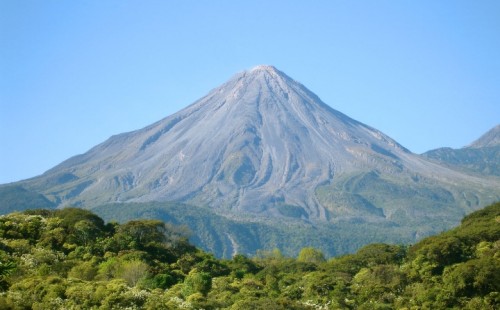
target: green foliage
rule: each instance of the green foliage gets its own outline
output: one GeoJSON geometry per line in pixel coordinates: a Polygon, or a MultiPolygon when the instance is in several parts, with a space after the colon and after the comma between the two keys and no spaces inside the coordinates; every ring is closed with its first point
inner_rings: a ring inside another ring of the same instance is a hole
{"type": "Polygon", "coordinates": [[[377,265],[371,268],[362,268],[353,278],[351,291],[356,295],[357,299],[363,303],[376,300],[379,305],[385,305],[390,306],[394,301],[397,295],[400,295],[406,286],[406,277],[404,273],[400,271],[398,266],[394,265],[377,265]]]}
{"type": "Polygon", "coordinates": [[[0,261],[0,291],[4,291],[8,288],[9,284],[7,280],[7,277],[15,270],[16,266],[12,261],[10,261],[4,262],[0,261]]]}
{"type": "Polygon", "coordinates": [[[96,276],[98,271],[96,266],[91,262],[87,261],[83,262],[81,262],[81,263],[74,266],[68,273],[68,277],[73,278],[75,278],[88,281],[92,281],[96,276]]]}
{"type": "Polygon", "coordinates": [[[40,216],[35,215],[31,216],[26,216],[20,213],[14,213],[7,217],[0,217],[0,237],[10,239],[19,239],[28,240],[31,244],[35,243],[42,233],[42,229],[44,218],[40,216]]]}
{"type": "Polygon", "coordinates": [[[91,212],[77,209],[27,211],[23,213],[13,213],[0,217],[0,309],[498,309],[500,305],[500,202],[463,218],[461,226],[442,234],[425,239],[411,247],[376,243],[363,247],[357,252],[326,261],[322,252],[314,247],[301,248],[296,259],[287,257],[278,249],[259,251],[254,258],[238,254],[229,260],[221,260],[188,244],[184,228],[154,220],[139,220],[121,224],[106,224],[91,212]]]}
{"type": "Polygon", "coordinates": [[[368,245],[362,248],[356,253],[347,255],[337,258],[331,259],[330,264],[332,269],[344,272],[354,276],[360,269],[366,267],[371,267],[384,264],[400,264],[406,256],[406,247],[393,245],[381,244],[377,243],[368,245]]]}
{"type": "Polygon", "coordinates": [[[233,257],[233,258],[228,264],[233,276],[240,279],[245,275],[248,274],[255,274],[259,269],[259,268],[256,263],[252,260],[243,255],[239,254],[238,254],[233,257]]]}
{"type": "Polygon", "coordinates": [[[133,287],[137,285],[140,280],[146,278],[149,267],[149,265],[139,260],[133,260],[129,261],[126,261],[121,264],[119,272],[119,277],[125,280],[128,286],[133,287]]]}
{"type": "Polygon", "coordinates": [[[184,297],[188,297],[195,293],[199,293],[205,295],[210,291],[212,284],[212,278],[210,274],[205,272],[200,272],[196,269],[193,269],[186,278],[183,285],[182,293],[184,297]]]}
{"type": "Polygon", "coordinates": [[[443,275],[443,285],[446,291],[452,292],[455,297],[471,297],[479,295],[485,295],[491,292],[500,292],[500,262],[499,258],[487,257],[469,260],[463,263],[452,265],[446,269],[443,275]]]}
{"type": "Polygon", "coordinates": [[[297,258],[298,262],[320,263],[325,262],[325,258],[322,252],[318,250],[311,247],[306,247],[301,250],[297,258]]]}

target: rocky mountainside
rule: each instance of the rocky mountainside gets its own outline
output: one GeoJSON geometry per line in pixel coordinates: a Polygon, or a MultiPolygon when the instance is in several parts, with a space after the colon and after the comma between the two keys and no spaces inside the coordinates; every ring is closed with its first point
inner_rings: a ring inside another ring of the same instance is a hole
{"type": "MultiPolygon", "coordinates": [[[[305,87],[272,66],[257,66],[251,70],[240,73],[190,106],[143,129],[114,136],[83,154],[69,159],[40,176],[14,184],[34,193],[39,193],[60,207],[71,205],[89,208],[118,203],[177,202],[204,207],[219,216],[242,222],[289,223],[304,223],[313,227],[342,223],[371,223],[394,227],[411,227],[412,239],[444,229],[458,222],[463,215],[500,198],[500,180],[495,176],[472,175],[412,153],[386,135],[331,108],[305,87]]],[[[226,243],[232,242],[231,232],[226,232],[226,243]]]]}
{"type": "Polygon", "coordinates": [[[493,128],[483,135],[478,139],[468,146],[468,148],[476,148],[491,147],[500,146],[500,124],[493,128]]]}
{"type": "Polygon", "coordinates": [[[500,177],[500,125],[497,125],[468,146],[460,149],[445,148],[441,148],[429,151],[423,154],[427,158],[431,159],[455,169],[460,169],[470,173],[478,173],[484,175],[492,175],[500,177]]]}

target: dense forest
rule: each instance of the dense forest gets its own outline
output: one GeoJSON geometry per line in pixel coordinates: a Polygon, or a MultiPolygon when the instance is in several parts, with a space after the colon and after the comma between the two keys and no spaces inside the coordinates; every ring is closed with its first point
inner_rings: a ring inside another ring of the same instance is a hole
{"type": "Polygon", "coordinates": [[[236,255],[230,260],[219,259],[189,244],[187,228],[155,220],[136,220],[121,224],[107,223],[90,211],[74,208],[55,210],[38,209],[0,216],[0,309],[454,309],[499,309],[500,302],[500,202],[464,217],[459,227],[435,236],[427,238],[412,246],[371,244],[352,254],[326,259],[321,251],[314,248],[303,248],[296,258],[286,257],[278,249],[261,251],[254,257],[236,255]]]}

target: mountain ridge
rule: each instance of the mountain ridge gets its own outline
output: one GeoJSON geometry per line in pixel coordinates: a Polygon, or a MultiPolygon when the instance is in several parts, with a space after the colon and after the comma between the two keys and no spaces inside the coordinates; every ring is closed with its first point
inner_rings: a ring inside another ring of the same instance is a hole
{"type": "Polygon", "coordinates": [[[424,153],[423,156],[444,165],[470,173],[484,175],[495,176],[500,177],[500,125],[497,125],[484,134],[476,140],[467,146],[457,149],[447,147],[435,149],[424,153]]]}

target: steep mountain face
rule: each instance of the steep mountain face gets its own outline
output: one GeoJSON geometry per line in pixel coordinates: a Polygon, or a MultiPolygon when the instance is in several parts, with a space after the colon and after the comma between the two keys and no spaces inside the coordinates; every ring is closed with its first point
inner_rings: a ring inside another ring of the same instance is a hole
{"type": "Polygon", "coordinates": [[[470,148],[476,148],[491,147],[500,146],[500,124],[490,130],[468,146],[470,148]]]}
{"type": "MultiPolygon", "coordinates": [[[[308,223],[310,229],[331,223],[372,223],[394,227],[411,227],[411,236],[415,239],[455,224],[465,214],[500,198],[498,178],[472,175],[450,168],[412,153],[381,132],[332,109],[306,88],[272,66],[257,66],[251,70],[240,73],[190,106],[143,129],[114,136],[83,154],[69,159],[40,176],[16,184],[30,191],[40,193],[59,206],[73,205],[93,208],[104,204],[129,202],[173,201],[205,207],[219,216],[245,222],[281,222],[308,223]]],[[[226,243],[232,240],[229,232],[223,232],[227,237],[226,243]]]]}
{"type": "Polygon", "coordinates": [[[500,176],[500,125],[497,125],[468,146],[460,149],[445,148],[441,148],[429,151],[423,154],[425,157],[451,167],[464,170],[468,172],[477,173],[488,175],[500,176]]]}

